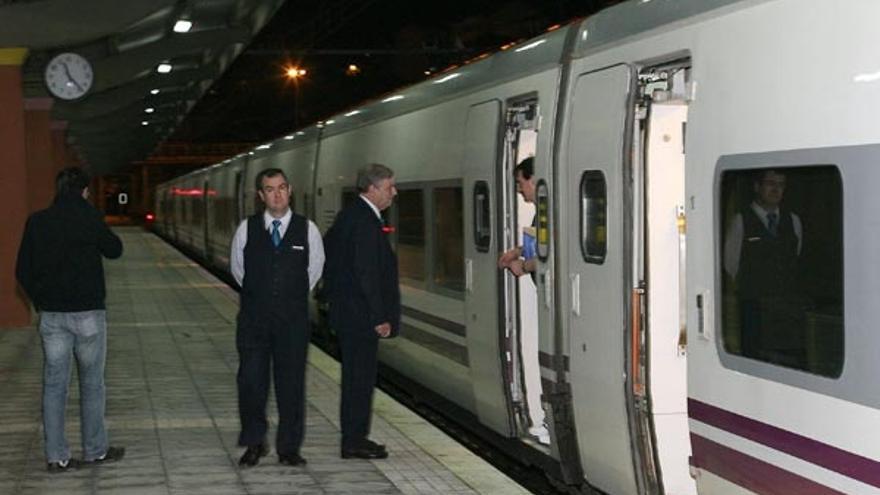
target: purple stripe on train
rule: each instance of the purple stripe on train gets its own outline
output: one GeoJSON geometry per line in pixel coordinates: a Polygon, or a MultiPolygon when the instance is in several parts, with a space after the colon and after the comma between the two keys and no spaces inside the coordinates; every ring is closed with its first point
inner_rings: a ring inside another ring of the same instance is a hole
{"type": "Polygon", "coordinates": [[[712,472],[718,476],[760,495],[844,495],[843,493],[778,467],[692,433],[691,438],[692,452],[691,465],[712,472]]]}
{"type": "Polygon", "coordinates": [[[880,462],[867,458],[756,420],[689,398],[688,403],[688,416],[693,419],[759,443],[875,487],[880,487],[880,462]]]}

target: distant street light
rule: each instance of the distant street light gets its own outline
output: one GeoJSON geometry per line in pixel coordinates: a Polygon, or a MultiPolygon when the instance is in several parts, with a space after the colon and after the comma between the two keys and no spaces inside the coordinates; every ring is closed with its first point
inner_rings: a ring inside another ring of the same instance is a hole
{"type": "Polygon", "coordinates": [[[347,76],[355,76],[360,75],[361,71],[360,67],[355,64],[349,64],[345,72],[347,76]]]}
{"type": "Polygon", "coordinates": [[[292,66],[287,68],[285,72],[288,78],[294,80],[303,77],[307,75],[307,70],[299,67],[292,66]]]}

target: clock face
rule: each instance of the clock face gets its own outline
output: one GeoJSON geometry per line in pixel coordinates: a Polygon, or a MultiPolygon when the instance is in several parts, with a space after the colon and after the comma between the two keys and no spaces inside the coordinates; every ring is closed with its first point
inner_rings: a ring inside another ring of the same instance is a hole
{"type": "Polygon", "coordinates": [[[50,92],[57,97],[64,99],[71,100],[79,98],[86,94],[93,84],[93,73],[90,63],[83,57],[74,53],[61,53],[53,58],[48,64],[45,71],[45,79],[46,85],[50,92]]]}

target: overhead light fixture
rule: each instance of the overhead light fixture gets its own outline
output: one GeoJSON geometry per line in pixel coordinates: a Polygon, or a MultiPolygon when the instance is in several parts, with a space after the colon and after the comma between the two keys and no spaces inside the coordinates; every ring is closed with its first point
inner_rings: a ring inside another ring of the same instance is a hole
{"type": "Polygon", "coordinates": [[[264,150],[269,149],[273,146],[272,145],[271,143],[268,143],[257,146],[255,149],[258,150],[264,150]]]}
{"type": "Polygon", "coordinates": [[[299,131],[295,134],[300,135],[305,135],[305,132],[303,131],[299,131]]]}
{"type": "Polygon", "coordinates": [[[149,124],[149,122],[147,121],[142,121],[141,124],[143,126],[148,126],[149,124]]]}
{"type": "Polygon", "coordinates": [[[389,97],[382,100],[382,103],[386,103],[401,100],[405,98],[405,96],[403,95],[395,95],[390,97],[389,97]]]}
{"type": "Polygon", "coordinates": [[[288,135],[283,137],[285,138],[283,139],[288,140],[292,140],[296,137],[293,135],[288,135]]]}
{"type": "Polygon", "coordinates": [[[329,120],[328,119],[325,123],[325,125],[331,125],[335,123],[335,120],[333,119],[329,120]]]}
{"type": "Polygon", "coordinates": [[[353,110],[343,115],[346,117],[350,117],[361,113],[361,111],[359,110],[353,110]]]}
{"type": "Polygon", "coordinates": [[[177,33],[184,33],[189,32],[192,27],[192,21],[185,19],[178,19],[173,27],[173,31],[177,33]]]}
{"type": "Polygon", "coordinates": [[[162,62],[164,63],[160,63],[157,67],[157,72],[165,74],[166,73],[170,73],[172,70],[172,65],[168,63],[162,62]]]}
{"type": "Polygon", "coordinates": [[[157,89],[152,89],[149,94],[156,95],[160,93],[160,89],[156,88],[157,89]]]}
{"type": "Polygon", "coordinates": [[[307,70],[299,67],[293,66],[288,66],[285,71],[286,76],[290,79],[295,79],[306,76],[308,72],[307,70]]]}
{"type": "Polygon", "coordinates": [[[347,76],[356,76],[360,74],[361,70],[359,66],[355,64],[349,64],[345,72],[347,76]]]}
{"type": "Polygon", "coordinates": [[[155,110],[154,108],[150,107],[149,107],[145,109],[145,113],[147,113],[149,114],[154,112],[155,110]]]}

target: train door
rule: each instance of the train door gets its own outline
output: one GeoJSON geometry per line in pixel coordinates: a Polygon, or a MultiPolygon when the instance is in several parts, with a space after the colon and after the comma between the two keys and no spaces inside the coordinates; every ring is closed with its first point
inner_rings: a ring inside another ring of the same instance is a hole
{"type": "Polygon", "coordinates": [[[512,432],[509,402],[502,366],[503,316],[501,309],[501,276],[496,264],[500,245],[499,237],[500,227],[498,212],[504,203],[497,173],[501,123],[501,101],[493,100],[470,107],[465,127],[464,166],[465,242],[465,309],[469,355],[469,368],[477,414],[481,422],[507,437],[512,432]]]}
{"type": "Polygon", "coordinates": [[[571,389],[578,447],[586,480],[604,492],[635,494],[642,491],[636,475],[632,428],[632,384],[627,351],[629,347],[632,257],[630,208],[632,201],[631,177],[627,169],[629,155],[626,151],[633,81],[633,75],[627,65],[618,65],[606,69],[581,74],[572,79],[572,105],[561,168],[562,204],[570,210],[562,227],[567,233],[560,248],[568,272],[560,283],[563,290],[563,318],[567,318],[569,331],[571,389]]]}
{"type": "Polygon", "coordinates": [[[668,64],[646,68],[639,72],[638,104],[635,109],[636,127],[634,131],[634,243],[635,261],[632,287],[634,311],[630,362],[634,396],[637,449],[643,469],[646,493],[696,494],[695,481],[689,476],[688,461],[690,450],[687,417],[685,252],[684,182],[685,160],[685,132],[687,120],[690,66],[688,60],[678,60],[668,64]]]}
{"type": "MultiPolygon", "coordinates": [[[[550,442],[549,432],[545,424],[545,416],[541,401],[542,390],[539,357],[539,330],[536,280],[529,276],[516,277],[505,271],[504,281],[505,301],[511,301],[505,307],[507,325],[505,336],[505,352],[508,357],[505,368],[506,378],[514,411],[519,436],[547,446],[550,442]]],[[[502,173],[499,186],[506,190],[504,196],[508,198],[503,215],[504,223],[504,244],[502,251],[517,246],[531,245],[524,253],[524,257],[534,259],[536,255],[535,205],[516,192],[513,181],[515,168],[527,160],[534,161],[537,145],[539,113],[537,100],[533,97],[515,99],[507,102],[502,173]]],[[[530,173],[534,176],[534,165],[530,164],[530,173]]]]}
{"type": "Polygon", "coordinates": [[[206,179],[203,183],[202,195],[201,199],[203,206],[203,234],[205,258],[210,264],[214,264],[214,250],[211,237],[211,230],[212,220],[215,214],[214,207],[215,207],[214,200],[211,196],[210,183],[206,179]]]}

